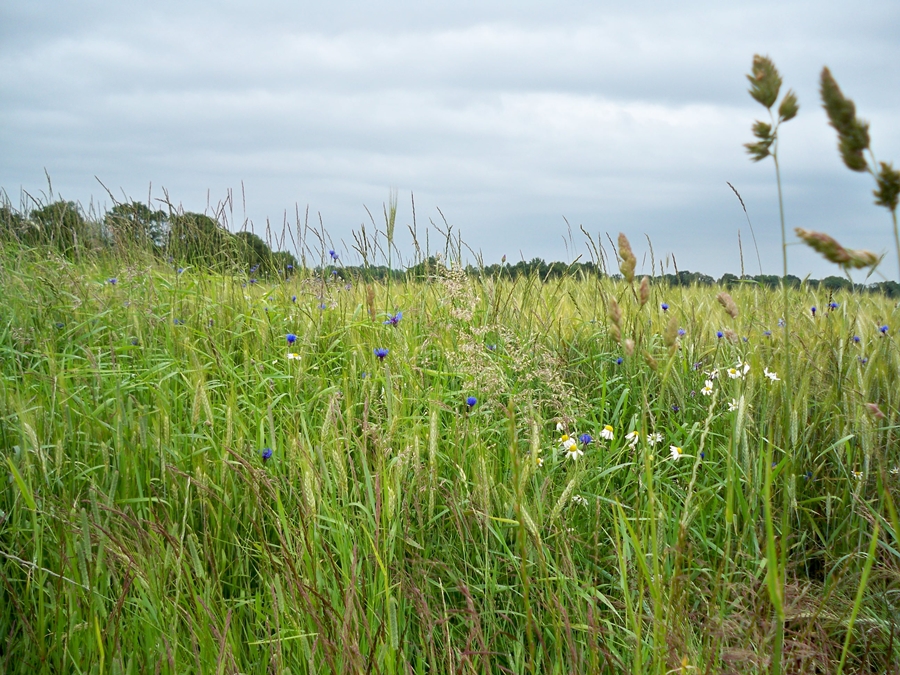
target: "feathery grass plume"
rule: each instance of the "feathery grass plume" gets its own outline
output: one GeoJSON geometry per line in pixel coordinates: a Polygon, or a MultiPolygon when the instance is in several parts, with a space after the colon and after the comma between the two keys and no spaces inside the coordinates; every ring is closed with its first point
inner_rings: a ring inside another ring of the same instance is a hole
{"type": "Polygon", "coordinates": [[[736,319],[738,315],[738,308],[729,293],[723,291],[716,295],[717,301],[722,305],[726,312],[732,319],[736,319]]]}
{"type": "Polygon", "coordinates": [[[782,80],[774,64],[768,56],[754,55],[751,70],[751,74],[746,76],[752,85],[749,92],[753,98],[766,108],[771,108],[777,99],[782,80]]]}
{"type": "Polygon", "coordinates": [[[617,343],[621,343],[621,332],[618,326],[614,324],[612,324],[609,329],[610,334],[617,343]]]}
{"type": "Polygon", "coordinates": [[[618,235],[619,252],[621,260],[620,265],[620,270],[628,284],[633,283],[636,264],[636,258],[632,250],[629,241],[623,232],[618,235]]]}
{"type": "Polygon", "coordinates": [[[880,259],[876,254],[866,250],[854,250],[846,249],[828,234],[799,228],[795,228],[796,235],[809,246],[821,254],[829,261],[837,264],[846,269],[858,269],[876,265],[880,259]]]}
{"type": "Polygon", "coordinates": [[[658,364],[655,358],[647,351],[643,349],[642,354],[647,365],[654,371],[658,371],[658,364]]]}
{"type": "Polygon", "coordinates": [[[678,325],[678,317],[674,314],[672,314],[664,333],[664,342],[672,354],[677,347],[678,325]]]}
{"type": "Polygon", "coordinates": [[[838,133],[838,147],[845,164],[849,169],[860,172],[865,171],[869,168],[863,152],[869,148],[870,140],[868,130],[868,122],[857,120],[854,102],[845,97],[827,67],[823,67],[820,78],[820,94],[831,125],[838,133]]]}
{"type": "Polygon", "coordinates": [[[611,298],[609,304],[609,314],[612,321],[615,326],[621,328],[621,320],[622,316],[621,309],[618,304],[615,298],[611,298]]]}
{"type": "Polygon", "coordinates": [[[733,343],[738,343],[738,335],[734,330],[730,329],[725,329],[723,333],[724,337],[728,340],[733,343]]]}
{"type": "MultiPolygon", "coordinates": [[[[799,103],[793,91],[789,90],[782,100],[777,112],[777,121],[773,118],[771,123],[756,121],[751,130],[758,141],[744,144],[752,160],[758,162],[775,153],[771,147],[777,144],[777,132],[780,124],[794,118],[799,110],[799,103]]],[[[773,62],[766,56],[755,55],[750,74],[746,76],[752,85],[749,92],[755,100],[768,109],[771,117],[772,113],[771,109],[777,100],[782,80],[773,62]]]]}
{"type": "Polygon", "coordinates": [[[854,102],[844,96],[828,68],[824,66],[820,78],[820,94],[831,125],[838,133],[838,148],[844,163],[849,169],[859,172],[868,172],[875,178],[877,187],[873,192],[875,204],[887,208],[891,213],[897,258],[900,266],[900,231],[898,227],[897,210],[900,193],[900,174],[891,164],[883,162],[876,163],[870,147],[869,124],[856,118],[856,111],[854,102]],[[871,166],[863,153],[868,149],[873,160],[871,166]]]}
{"type": "Polygon", "coordinates": [[[635,346],[634,340],[630,339],[626,339],[623,343],[623,347],[626,355],[628,356],[632,356],[634,352],[635,346]]]}
{"type": "Polygon", "coordinates": [[[375,297],[375,293],[374,289],[370,284],[366,288],[366,300],[367,310],[371,321],[376,322],[375,297]]]}
{"type": "Polygon", "coordinates": [[[644,276],[641,281],[639,291],[639,296],[640,306],[642,307],[648,302],[650,294],[649,278],[648,276],[644,276]]]}

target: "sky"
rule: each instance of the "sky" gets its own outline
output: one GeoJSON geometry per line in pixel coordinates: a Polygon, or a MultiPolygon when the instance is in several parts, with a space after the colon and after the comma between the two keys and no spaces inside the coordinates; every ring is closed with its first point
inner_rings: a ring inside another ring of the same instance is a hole
{"type": "MultiPolygon", "coordinates": [[[[68,199],[102,212],[118,201],[168,202],[187,211],[213,212],[224,203],[231,228],[245,227],[266,238],[305,218],[323,223],[346,264],[356,263],[353,232],[383,221],[383,204],[397,194],[397,247],[409,259],[413,197],[419,243],[440,250],[445,221],[487,265],[498,261],[591,259],[583,229],[604,242],[624,231],[638,256],[638,272],[651,273],[651,252],[658,268],[722,273],[781,273],[781,238],[774,162],[751,163],[742,144],[752,141],[751,124],[769,114],[746,93],[753,54],[768,54],[800,101],[800,113],[780,130],[779,158],[789,242],[795,226],[828,232],[846,246],[888,254],[872,280],[898,279],[889,212],[872,204],[873,178],[844,168],[818,95],[819,72],[826,64],[869,127],[876,159],[900,164],[900,6],[897,0],[740,2],[705,0],[678,2],[535,1],[377,2],[262,0],[252,2],[6,0],[0,7],[0,185],[15,207],[50,197],[68,199]],[[741,192],[748,218],[727,182],[741,192]]],[[[839,272],[800,244],[789,247],[789,273],[818,278],[839,272]]]]}

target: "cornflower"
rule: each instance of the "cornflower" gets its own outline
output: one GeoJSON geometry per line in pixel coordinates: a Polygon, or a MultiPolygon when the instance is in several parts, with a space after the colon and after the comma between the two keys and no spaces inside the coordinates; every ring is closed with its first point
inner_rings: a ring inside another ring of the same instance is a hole
{"type": "Polygon", "coordinates": [[[879,329],[883,336],[887,334],[889,329],[888,325],[882,325],[879,329]]]}
{"type": "Polygon", "coordinates": [[[333,261],[337,261],[339,257],[335,250],[329,250],[329,254],[331,257],[333,261]]]}
{"type": "Polygon", "coordinates": [[[261,456],[264,463],[268,461],[271,457],[273,453],[272,452],[271,448],[266,448],[262,449],[261,456]]]}
{"type": "Polygon", "coordinates": [[[473,396],[470,396],[466,398],[466,403],[470,411],[477,403],[477,398],[473,396]]]}
{"type": "Polygon", "coordinates": [[[386,325],[390,325],[394,326],[398,325],[402,317],[402,312],[398,311],[395,315],[389,315],[388,319],[383,322],[386,325]]]}
{"type": "Polygon", "coordinates": [[[590,434],[586,433],[582,433],[579,437],[580,442],[585,446],[589,445],[592,441],[593,440],[590,434]]]}
{"type": "Polygon", "coordinates": [[[812,306],[811,309],[812,316],[815,317],[817,309],[815,306],[812,306]]]}
{"type": "Polygon", "coordinates": [[[836,302],[833,301],[829,303],[829,310],[836,310],[839,306],[840,305],[836,302]]]}
{"type": "Polygon", "coordinates": [[[289,344],[293,344],[296,341],[297,337],[294,333],[289,333],[286,335],[286,339],[289,344]]]}
{"type": "Polygon", "coordinates": [[[117,282],[117,278],[113,277],[107,280],[107,283],[111,285],[115,285],[117,282]]]}
{"type": "Polygon", "coordinates": [[[374,355],[382,362],[389,352],[389,348],[375,348],[373,351],[374,355]]]}
{"type": "Polygon", "coordinates": [[[665,302],[661,304],[661,308],[663,311],[667,311],[669,309],[669,305],[665,302]]]}

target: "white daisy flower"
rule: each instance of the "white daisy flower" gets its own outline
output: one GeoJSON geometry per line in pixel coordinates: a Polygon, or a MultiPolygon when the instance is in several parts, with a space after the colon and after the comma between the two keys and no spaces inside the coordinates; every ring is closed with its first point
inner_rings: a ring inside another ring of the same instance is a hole
{"type": "Polygon", "coordinates": [[[636,447],[637,443],[639,442],[640,436],[639,432],[636,430],[632,430],[634,431],[629,432],[625,435],[625,439],[632,447],[632,448],[636,447]]]}
{"type": "Polygon", "coordinates": [[[287,359],[290,360],[300,360],[300,355],[296,353],[288,353],[287,355],[287,359]]]}
{"type": "Polygon", "coordinates": [[[676,460],[683,456],[683,451],[681,447],[673,445],[670,446],[671,459],[676,460]]]}
{"type": "Polygon", "coordinates": [[[705,396],[710,396],[713,391],[713,380],[706,380],[704,386],[701,390],[701,394],[705,396]]]}
{"type": "Polygon", "coordinates": [[[738,403],[736,399],[732,398],[730,402],[726,405],[728,405],[728,410],[729,412],[733,412],[737,410],[738,408],[738,403]]]}
{"type": "Polygon", "coordinates": [[[614,440],[614,432],[613,427],[609,425],[605,425],[600,432],[600,437],[609,440],[614,440]]]}
{"type": "Polygon", "coordinates": [[[655,432],[648,435],[647,439],[648,445],[654,446],[659,443],[662,442],[663,438],[662,434],[658,432],[655,432]]]}
{"type": "Polygon", "coordinates": [[[764,368],[764,373],[765,377],[769,378],[773,382],[781,381],[776,372],[770,371],[766,368],[764,368]]]}

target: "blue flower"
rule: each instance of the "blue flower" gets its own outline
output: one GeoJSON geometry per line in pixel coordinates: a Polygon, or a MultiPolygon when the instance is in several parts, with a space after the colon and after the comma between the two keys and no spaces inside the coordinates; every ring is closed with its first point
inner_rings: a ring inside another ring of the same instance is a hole
{"type": "Polygon", "coordinates": [[[769,330],[765,330],[763,333],[764,336],[768,337],[772,335],[771,331],[769,330]]]}
{"type": "Polygon", "coordinates": [[[781,327],[785,327],[785,322],[784,318],[779,318],[778,322],[778,326],[781,327]]]}
{"type": "Polygon", "coordinates": [[[809,470],[804,474],[803,475],[806,480],[810,480],[813,478],[813,474],[811,470],[809,470]]]}
{"type": "Polygon", "coordinates": [[[721,339],[724,335],[724,333],[720,330],[721,331],[717,331],[716,335],[718,339],[721,339]]]}
{"type": "Polygon", "coordinates": [[[889,329],[888,325],[882,325],[879,329],[879,330],[883,335],[887,334],[889,329]]]}
{"type": "Polygon", "coordinates": [[[286,335],[286,339],[289,344],[293,344],[296,341],[297,337],[294,333],[289,333],[286,335]]]}
{"type": "Polygon", "coordinates": [[[383,322],[386,325],[391,325],[395,326],[399,323],[402,318],[402,312],[398,311],[395,315],[390,315],[388,319],[383,322]]]}
{"type": "Polygon", "coordinates": [[[373,350],[374,355],[380,360],[383,361],[386,356],[390,353],[388,348],[377,348],[373,350]]]}
{"type": "Polygon", "coordinates": [[[494,344],[489,344],[485,347],[490,351],[495,351],[496,349],[496,345],[494,344]]]}
{"type": "Polygon", "coordinates": [[[811,307],[811,312],[814,317],[816,314],[817,308],[814,306],[811,307]]]}
{"type": "Polygon", "coordinates": [[[618,357],[616,361],[617,366],[622,364],[624,360],[622,357],[618,357]]]}
{"type": "Polygon", "coordinates": [[[272,449],[267,447],[262,450],[261,455],[262,459],[264,463],[268,461],[271,458],[272,454],[272,449]]]}
{"type": "Polygon", "coordinates": [[[703,361],[699,361],[697,362],[696,362],[692,365],[692,369],[696,371],[701,369],[703,365],[703,361]]]}
{"type": "Polygon", "coordinates": [[[830,310],[836,310],[839,306],[840,305],[836,302],[833,301],[828,304],[830,310]]]}
{"type": "Polygon", "coordinates": [[[295,303],[296,303],[297,299],[297,297],[298,296],[294,295],[292,297],[292,302],[295,303]]]}
{"type": "Polygon", "coordinates": [[[329,254],[331,257],[333,261],[337,261],[339,257],[335,250],[329,250],[329,254]]]}
{"type": "Polygon", "coordinates": [[[107,283],[111,285],[115,285],[117,282],[117,278],[113,277],[107,280],[107,283]]]}
{"type": "Polygon", "coordinates": [[[133,338],[131,339],[131,343],[133,346],[137,346],[139,343],[139,342],[138,338],[133,338]]]}
{"type": "Polygon", "coordinates": [[[868,359],[869,358],[860,356],[859,358],[858,356],[858,360],[860,364],[865,365],[868,361],[868,359]]]}
{"type": "Polygon", "coordinates": [[[249,271],[250,274],[252,274],[258,270],[259,266],[259,264],[252,266],[249,271]]]}
{"type": "Polygon", "coordinates": [[[249,279],[249,281],[250,284],[255,284],[257,283],[257,279],[256,278],[253,278],[249,279]]]}
{"type": "Polygon", "coordinates": [[[678,413],[680,410],[680,406],[677,404],[673,404],[671,407],[671,408],[674,413],[678,413]]]}
{"type": "Polygon", "coordinates": [[[586,446],[590,444],[593,440],[590,434],[586,433],[582,433],[579,437],[580,442],[584,445],[586,446]]]}
{"type": "Polygon", "coordinates": [[[332,276],[336,277],[338,274],[338,270],[332,270],[332,276]]]}
{"type": "Polygon", "coordinates": [[[54,326],[58,329],[60,329],[64,328],[65,324],[62,322],[57,321],[54,326]]]}
{"type": "Polygon", "coordinates": [[[861,340],[859,336],[858,335],[854,335],[852,338],[852,340],[853,342],[858,344],[860,341],[861,340]]]}
{"type": "Polygon", "coordinates": [[[473,396],[469,396],[466,400],[467,407],[471,410],[477,403],[477,398],[473,396]]]}
{"type": "Polygon", "coordinates": [[[669,305],[665,302],[661,304],[661,308],[663,311],[667,311],[669,309],[669,305]]]}
{"type": "Polygon", "coordinates": [[[678,334],[679,336],[683,336],[686,335],[686,330],[682,328],[679,328],[678,330],[678,334]]]}
{"type": "Polygon", "coordinates": [[[184,325],[184,320],[179,318],[175,318],[173,321],[174,325],[184,325]]]}
{"type": "Polygon", "coordinates": [[[700,459],[702,460],[705,459],[705,451],[701,451],[700,455],[700,459]]]}
{"type": "Polygon", "coordinates": [[[319,309],[321,310],[325,310],[327,307],[326,303],[325,302],[321,302],[319,305],[319,309]]]}
{"type": "Polygon", "coordinates": [[[286,266],[286,270],[289,272],[293,271],[294,267],[291,263],[286,266]]]}

